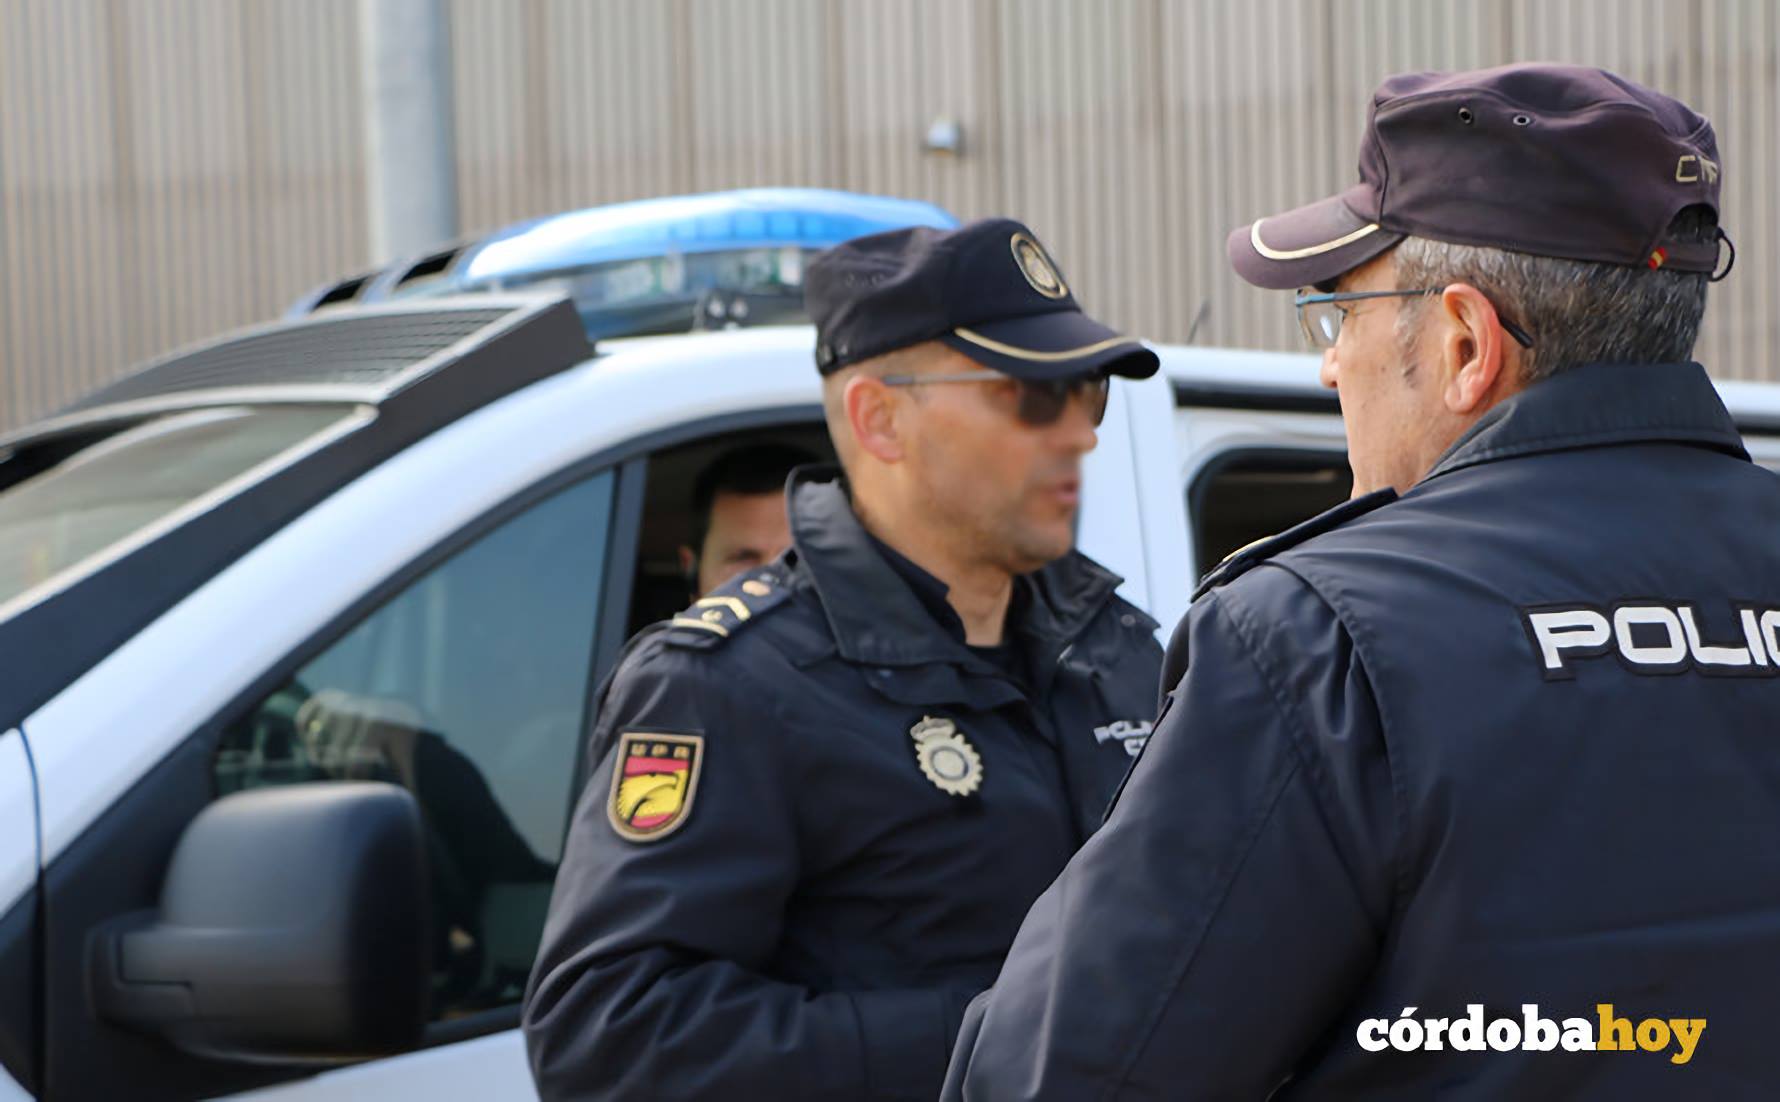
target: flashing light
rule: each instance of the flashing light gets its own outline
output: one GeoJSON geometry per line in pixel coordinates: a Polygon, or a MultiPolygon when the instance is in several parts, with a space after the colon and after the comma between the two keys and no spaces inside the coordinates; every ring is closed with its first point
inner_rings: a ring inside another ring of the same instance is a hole
{"type": "Polygon", "coordinates": [[[819,189],[763,188],[626,202],[542,218],[496,233],[463,262],[454,282],[470,286],[484,286],[617,261],[709,252],[772,248],[823,249],[856,236],[909,226],[956,227],[959,221],[941,208],[924,202],[819,189]]]}
{"type": "Polygon", "coordinates": [[[919,201],[811,188],[758,188],[626,202],[543,217],[504,228],[477,242],[444,249],[376,273],[328,285],[300,299],[290,310],[294,316],[339,303],[522,289],[556,289],[572,298],[590,337],[599,338],[804,321],[801,286],[808,261],[820,251],[856,236],[913,226],[956,228],[959,220],[936,205],[919,201]]]}

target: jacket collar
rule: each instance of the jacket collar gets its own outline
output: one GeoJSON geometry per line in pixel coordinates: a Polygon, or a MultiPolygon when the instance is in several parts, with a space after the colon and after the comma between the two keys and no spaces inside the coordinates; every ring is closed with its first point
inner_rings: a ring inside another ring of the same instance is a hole
{"type": "Polygon", "coordinates": [[[1675,364],[1590,364],[1568,369],[1513,396],[1486,412],[1439,460],[1423,481],[1460,469],[1500,459],[1582,447],[1651,442],[1669,442],[1708,447],[1748,460],[1739,432],[1702,366],[1696,363],[1675,364]]]}
{"type": "MultiPolygon", "coordinates": [[[[788,490],[791,532],[799,563],[813,583],[841,656],[855,663],[896,666],[968,661],[972,656],[934,618],[904,580],[882,557],[856,516],[838,468],[818,465],[794,471],[788,490]]],[[[1013,630],[1040,646],[1053,643],[1059,648],[1080,633],[1112,596],[1122,579],[1074,550],[1065,557],[1015,581],[1027,589],[1026,615],[1013,630]]]]}

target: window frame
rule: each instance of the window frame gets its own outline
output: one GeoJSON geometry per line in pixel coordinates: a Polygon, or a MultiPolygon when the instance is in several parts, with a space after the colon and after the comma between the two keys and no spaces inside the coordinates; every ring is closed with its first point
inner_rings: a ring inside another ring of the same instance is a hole
{"type": "MultiPolygon", "coordinates": [[[[1347,467],[1348,459],[1345,449],[1314,446],[1252,445],[1238,444],[1219,451],[1208,457],[1195,468],[1184,489],[1184,496],[1188,539],[1197,573],[1202,576],[1220,564],[1207,561],[1204,528],[1201,520],[1205,512],[1204,505],[1212,482],[1227,472],[1231,467],[1250,462],[1320,460],[1347,467]]],[[[1301,517],[1292,524],[1301,523],[1311,517],[1301,517]]]]}
{"type": "MultiPolygon", "coordinates": [[[[84,991],[87,946],[94,932],[157,904],[166,862],[191,819],[217,798],[212,768],[223,733],[321,651],[421,576],[499,525],[575,482],[610,468],[618,478],[609,515],[607,573],[586,691],[590,707],[605,671],[623,648],[649,455],[709,435],[821,423],[819,402],[791,401],[697,418],[634,434],[577,458],[509,492],[504,498],[452,529],[360,593],[338,613],[289,644],[240,688],[203,711],[153,764],[138,774],[43,868],[41,900],[62,917],[42,937],[40,964],[49,996],[42,1007],[43,1072],[101,1094],[128,1093],[133,1085],[152,1080],[165,1096],[210,1097],[306,1078],[317,1070],[312,1066],[246,1064],[203,1060],[130,1033],[93,1015],[84,991]]],[[[432,1026],[404,1057],[517,1028],[520,1007],[515,1005],[432,1026]]]]}
{"type": "MultiPolygon", "coordinates": [[[[347,623],[340,618],[330,622],[320,635],[307,638],[302,648],[311,655],[291,670],[291,679],[348,638],[361,627],[385,613],[397,601],[442,571],[450,571],[463,555],[473,553],[481,541],[556,504],[562,496],[587,487],[592,480],[610,479],[604,510],[598,521],[604,529],[596,535],[601,542],[601,576],[593,585],[596,608],[588,650],[590,668],[597,668],[599,640],[607,625],[604,603],[618,590],[622,601],[625,587],[613,585],[614,575],[605,559],[619,535],[635,535],[618,531],[619,491],[624,482],[624,473],[642,462],[635,461],[583,471],[578,477],[548,479],[510,498],[417,556],[397,572],[407,580],[390,588],[387,579],[375,589],[382,597],[367,606],[361,598],[347,612],[363,611],[347,623]]],[[[224,795],[217,787],[217,759],[221,742],[238,724],[264,706],[270,694],[260,694],[251,706],[234,711],[233,718],[213,724],[215,732],[207,746],[212,770],[208,785],[214,801],[224,795]]],[[[511,1005],[428,1022],[428,1031],[443,1027],[449,1032],[463,1022],[476,1022],[492,1012],[511,1013],[511,1005]]],[[[588,675],[582,670],[579,724],[585,730],[590,697],[588,675]]],[[[562,843],[578,792],[570,789],[561,808],[563,832],[555,840],[562,843]]],[[[502,813],[512,820],[512,809],[489,787],[502,813]]],[[[569,762],[578,762],[583,755],[582,739],[577,739],[569,762]]],[[[293,682],[289,678],[270,693],[274,694],[293,682]]],[[[281,669],[289,663],[289,653],[278,663],[281,669]]],[[[444,742],[463,753],[448,737],[444,742]]],[[[466,754],[464,760],[475,766],[475,760],[466,754]]],[[[275,787],[286,782],[274,782],[261,787],[275,787]]]]}
{"type": "Polygon", "coordinates": [[[332,410],[334,417],[313,431],[185,501],[60,567],[53,574],[0,601],[0,621],[7,620],[82,582],[221,506],[242,496],[243,492],[299,465],[313,455],[369,425],[376,417],[369,407],[347,403],[316,403],[245,404],[166,410],[122,424],[57,461],[3,488],[7,490],[58,469],[62,463],[154,424],[202,414],[238,410],[250,416],[287,408],[332,410]]]}
{"type": "MultiPolygon", "coordinates": [[[[209,771],[223,734],[304,666],[423,577],[484,536],[566,488],[610,470],[615,478],[605,554],[606,576],[600,587],[600,606],[583,706],[584,725],[606,677],[624,647],[643,518],[649,458],[655,453],[708,437],[750,430],[809,425],[821,421],[822,408],[812,403],[718,414],[644,434],[588,456],[526,486],[449,533],[368,590],[344,610],[298,644],[189,735],[185,743],[196,742],[209,771]]],[[[423,1040],[411,1053],[456,1043],[518,1027],[520,1008],[516,1005],[491,1009],[446,1022],[429,1023],[423,1040]]],[[[581,739],[572,766],[576,778],[587,776],[586,739],[581,739]]],[[[214,778],[207,774],[204,782],[215,800],[214,778]]]]}

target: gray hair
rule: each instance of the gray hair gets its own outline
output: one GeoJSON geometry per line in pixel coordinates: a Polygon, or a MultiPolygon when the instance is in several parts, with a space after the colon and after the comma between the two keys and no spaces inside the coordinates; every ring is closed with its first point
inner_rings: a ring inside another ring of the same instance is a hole
{"type": "MultiPolygon", "coordinates": [[[[1584,363],[1657,363],[1689,360],[1705,309],[1707,274],[1552,258],[1495,248],[1454,244],[1409,235],[1392,252],[1398,288],[1442,287],[1455,282],[1469,283],[1484,293],[1502,315],[1527,331],[1534,340],[1533,348],[1522,350],[1523,380],[1530,383],[1584,363]]],[[[1714,241],[1717,236],[1717,219],[1709,207],[1685,208],[1670,225],[1670,236],[1685,241],[1714,241]]],[[[1428,299],[1408,299],[1398,317],[1397,338],[1407,353],[1428,299]]]]}

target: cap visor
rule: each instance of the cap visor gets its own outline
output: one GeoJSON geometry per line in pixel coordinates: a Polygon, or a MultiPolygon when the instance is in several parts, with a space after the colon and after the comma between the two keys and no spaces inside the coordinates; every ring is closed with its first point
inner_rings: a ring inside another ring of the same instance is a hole
{"type": "Polygon", "coordinates": [[[980,364],[1019,378],[1037,380],[1064,378],[1097,372],[1145,379],[1154,374],[1160,365],[1156,355],[1136,339],[1123,335],[1075,310],[1063,310],[956,329],[938,339],[980,364]]]}
{"type": "MultiPolygon", "coordinates": [[[[1238,276],[1262,288],[1284,290],[1316,285],[1333,279],[1375,257],[1401,241],[1404,235],[1385,230],[1352,211],[1343,194],[1264,219],[1231,232],[1227,242],[1228,256],[1238,276]]],[[[1365,191],[1364,185],[1353,190],[1356,195],[1365,191]]]]}

